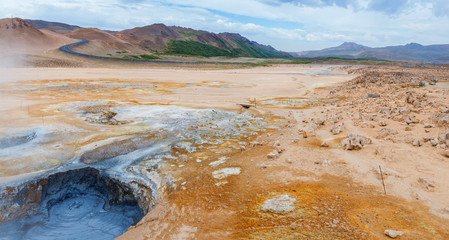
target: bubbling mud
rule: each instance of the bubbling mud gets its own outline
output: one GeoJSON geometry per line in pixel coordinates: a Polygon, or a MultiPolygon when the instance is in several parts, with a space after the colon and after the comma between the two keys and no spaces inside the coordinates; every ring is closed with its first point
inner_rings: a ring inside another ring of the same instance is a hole
{"type": "Polygon", "coordinates": [[[3,215],[3,220],[16,219],[0,226],[1,239],[113,239],[123,233],[132,225],[136,224],[143,216],[146,210],[139,207],[148,203],[140,203],[145,199],[135,197],[134,191],[131,185],[110,177],[93,168],[90,167],[52,174],[46,178],[24,184],[18,187],[5,189],[2,193],[2,198],[0,208],[3,215]]]}

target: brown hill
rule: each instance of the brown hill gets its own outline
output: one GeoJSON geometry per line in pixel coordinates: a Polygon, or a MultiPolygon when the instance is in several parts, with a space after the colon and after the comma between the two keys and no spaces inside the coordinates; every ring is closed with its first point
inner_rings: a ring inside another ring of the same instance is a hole
{"type": "Polygon", "coordinates": [[[142,52],[142,49],[133,45],[128,42],[102,30],[95,28],[82,28],[70,33],[66,34],[67,36],[81,38],[89,40],[89,43],[82,45],[78,47],[74,48],[74,50],[87,54],[102,55],[110,52],[119,51],[138,52],[142,52]]]}
{"type": "Polygon", "coordinates": [[[31,51],[39,51],[57,48],[72,41],[72,40],[60,34],[45,30],[42,31],[37,29],[25,20],[18,18],[7,18],[3,19],[0,19],[0,50],[4,53],[28,53],[31,51]]]}
{"type": "Polygon", "coordinates": [[[254,57],[259,58],[282,57],[291,57],[289,54],[278,51],[270,46],[263,45],[249,40],[238,34],[226,33],[220,33],[218,34],[210,32],[174,26],[166,26],[163,24],[154,24],[148,26],[135,28],[118,32],[114,34],[117,37],[148,51],[168,54],[173,55],[201,56],[210,57],[216,56],[237,57],[254,57]]]}
{"type": "Polygon", "coordinates": [[[121,39],[137,45],[143,48],[149,47],[153,50],[157,50],[158,51],[163,50],[167,47],[169,39],[173,39],[175,40],[184,38],[183,36],[174,30],[168,27],[163,24],[153,24],[143,27],[137,27],[132,29],[121,31],[115,34],[114,35],[121,39]]]}

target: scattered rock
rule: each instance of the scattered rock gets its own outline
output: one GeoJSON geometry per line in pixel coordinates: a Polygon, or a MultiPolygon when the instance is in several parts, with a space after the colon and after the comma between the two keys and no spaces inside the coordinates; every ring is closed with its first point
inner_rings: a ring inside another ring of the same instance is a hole
{"type": "Polygon", "coordinates": [[[412,144],[412,145],[416,147],[420,147],[422,145],[419,139],[415,139],[412,144]]]}
{"type": "Polygon", "coordinates": [[[267,155],[267,156],[269,159],[273,159],[278,157],[279,156],[279,152],[276,150],[274,150],[267,155]]]}
{"type": "Polygon", "coordinates": [[[333,135],[337,135],[338,134],[342,131],[344,127],[344,123],[339,123],[341,124],[333,125],[330,130],[333,135]]]}
{"type": "Polygon", "coordinates": [[[386,120],[382,120],[380,121],[379,122],[379,126],[383,127],[387,126],[387,124],[386,120]]]}
{"type": "Polygon", "coordinates": [[[420,81],[419,84],[420,87],[423,87],[427,84],[423,81],[420,81]]]}
{"type": "Polygon", "coordinates": [[[412,131],[412,128],[410,126],[406,126],[405,129],[405,131],[412,131]]]}
{"type": "Polygon", "coordinates": [[[438,145],[439,143],[439,142],[438,138],[436,138],[431,140],[430,141],[432,146],[434,146],[434,147],[438,145]]]}
{"type": "Polygon", "coordinates": [[[326,120],[320,119],[316,119],[313,121],[315,125],[320,126],[324,125],[325,121],[326,120]]]}
{"type": "Polygon", "coordinates": [[[290,158],[289,158],[285,161],[290,164],[292,163],[292,159],[290,158]]]}
{"type": "Polygon", "coordinates": [[[369,93],[367,96],[367,98],[377,98],[381,96],[378,94],[369,93]]]}
{"type": "Polygon", "coordinates": [[[445,126],[448,127],[449,125],[449,110],[447,109],[443,109],[438,112],[433,114],[432,115],[430,118],[433,122],[441,126],[445,126]]]}
{"type": "Polygon", "coordinates": [[[324,159],[322,162],[322,166],[331,166],[332,165],[332,161],[330,160],[324,159]]]}
{"type": "Polygon", "coordinates": [[[432,128],[433,126],[433,125],[426,123],[424,124],[424,128],[432,128]]]}
{"type": "Polygon", "coordinates": [[[114,125],[118,125],[128,123],[125,121],[119,121],[114,118],[114,117],[118,114],[114,112],[109,110],[104,110],[100,112],[93,112],[85,113],[89,115],[89,117],[86,117],[85,120],[91,123],[99,124],[114,125]]]}
{"type": "Polygon", "coordinates": [[[362,148],[364,146],[371,143],[372,141],[371,139],[357,134],[355,133],[348,133],[347,138],[343,139],[341,142],[342,145],[344,150],[358,150],[362,148]]]}
{"type": "Polygon", "coordinates": [[[409,115],[407,114],[403,116],[403,120],[409,125],[419,123],[419,120],[417,119],[416,118],[414,115],[409,115]]]}
{"type": "Polygon", "coordinates": [[[398,237],[403,235],[403,232],[402,231],[390,230],[386,230],[385,229],[384,234],[387,236],[394,239],[398,237]]]}
{"type": "Polygon", "coordinates": [[[286,213],[294,210],[295,208],[294,204],[297,200],[295,198],[291,197],[287,194],[283,194],[278,196],[274,198],[269,199],[265,201],[262,207],[262,210],[267,211],[274,213],[286,213]]]}
{"type": "Polygon", "coordinates": [[[389,128],[381,128],[377,133],[375,138],[378,139],[383,139],[391,135],[396,135],[400,133],[397,130],[389,128]]]}
{"type": "Polygon", "coordinates": [[[433,191],[433,189],[435,186],[432,182],[425,178],[421,177],[418,180],[419,183],[428,191],[433,191]]]}
{"type": "Polygon", "coordinates": [[[329,147],[328,143],[324,141],[323,141],[320,146],[323,147],[329,147]]]}

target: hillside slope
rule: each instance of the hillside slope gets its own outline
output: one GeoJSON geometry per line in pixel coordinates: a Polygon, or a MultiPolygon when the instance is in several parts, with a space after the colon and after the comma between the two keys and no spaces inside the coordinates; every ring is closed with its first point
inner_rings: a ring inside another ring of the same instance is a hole
{"type": "Polygon", "coordinates": [[[96,28],[82,28],[65,35],[72,37],[81,38],[89,40],[89,43],[74,48],[73,50],[84,53],[88,54],[97,55],[104,55],[113,53],[118,51],[125,52],[140,52],[145,51],[140,48],[128,42],[106,32],[96,28]]]}
{"type": "Polygon", "coordinates": [[[196,56],[201,56],[210,57],[215,56],[238,57],[273,58],[292,57],[287,53],[278,51],[270,46],[266,46],[247,39],[238,34],[226,33],[215,34],[210,32],[180,27],[170,27],[163,24],[155,24],[147,26],[134,28],[127,30],[121,31],[115,34],[118,38],[125,40],[151,52],[162,54],[196,56]]]}
{"type": "Polygon", "coordinates": [[[42,31],[36,28],[26,21],[19,18],[6,18],[4,19],[0,19],[0,51],[3,53],[28,53],[31,51],[39,51],[53,49],[65,44],[69,43],[73,40],[63,35],[45,30],[42,31]]]}
{"type": "Polygon", "coordinates": [[[72,32],[77,30],[81,28],[81,27],[75,25],[71,25],[63,23],[55,22],[51,22],[40,20],[36,20],[24,19],[36,28],[39,29],[46,29],[59,33],[63,34],[72,32]]]}

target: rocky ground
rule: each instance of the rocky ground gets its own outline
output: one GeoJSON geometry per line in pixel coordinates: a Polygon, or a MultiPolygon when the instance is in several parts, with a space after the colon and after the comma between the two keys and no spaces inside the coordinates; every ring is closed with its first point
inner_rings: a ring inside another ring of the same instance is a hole
{"type": "Polygon", "coordinates": [[[136,226],[123,235],[121,239],[142,238],[146,239],[209,238],[276,239],[378,239],[390,238],[413,239],[444,239],[448,237],[449,198],[447,170],[449,166],[448,149],[448,100],[447,79],[449,68],[413,68],[374,66],[366,67],[348,66],[335,69],[359,75],[350,81],[330,86],[316,87],[300,96],[279,97],[265,105],[263,101],[253,110],[267,116],[280,116],[282,120],[280,129],[261,135],[220,166],[224,169],[239,167],[238,175],[226,176],[226,184],[216,180],[208,168],[189,167],[189,162],[184,164],[189,170],[176,175],[182,182],[181,186],[151,212],[136,226]]]}
{"type": "MultiPolygon", "coordinates": [[[[9,83],[0,108],[3,134],[9,128],[39,125],[58,126],[61,147],[69,156],[65,159],[41,163],[38,168],[49,168],[79,156],[85,165],[106,161],[115,153],[121,155],[153,144],[158,138],[142,129],[158,121],[172,121],[188,125],[180,130],[184,143],[175,145],[163,164],[154,170],[150,165],[142,164],[132,167],[142,173],[156,171],[162,179],[170,179],[166,187],[160,187],[161,194],[154,207],[137,225],[130,228],[120,239],[383,239],[387,238],[410,239],[449,239],[449,233],[449,177],[446,173],[449,168],[449,98],[449,69],[441,67],[335,66],[279,66],[226,70],[146,69],[30,69],[21,72],[21,84],[9,83]],[[168,105],[176,105],[205,111],[182,110],[168,105]],[[163,114],[166,106],[166,111],[177,117],[175,121],[163,114]],[[197,117],[196,128],[189,125],[197,117]],[[237,115],[226,114],[223,109],[237,115]]],[[[3,160],[2,181],[19,170],[3,160]]],[[[30,163],[38,159],[24,158],[28,165],[20,171],[35,172],[30,163]]],[[[171,131],[163,130],[158,136],[162,138],[171,131]]],[[[47,148],[56,146],[52,141],[47,148]]]]}

